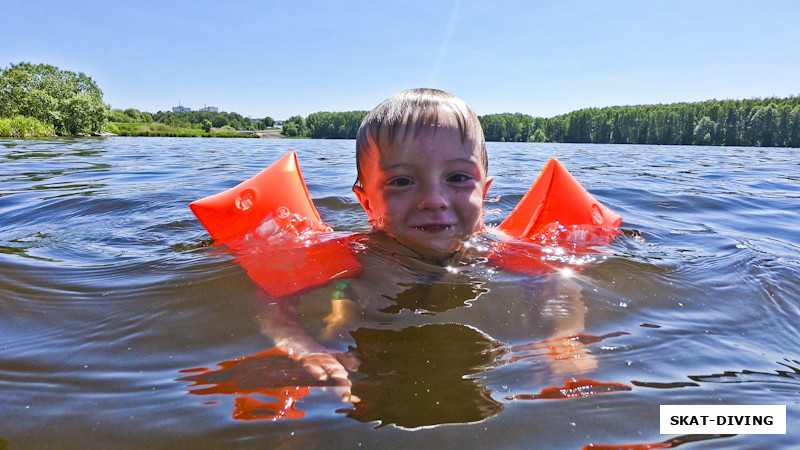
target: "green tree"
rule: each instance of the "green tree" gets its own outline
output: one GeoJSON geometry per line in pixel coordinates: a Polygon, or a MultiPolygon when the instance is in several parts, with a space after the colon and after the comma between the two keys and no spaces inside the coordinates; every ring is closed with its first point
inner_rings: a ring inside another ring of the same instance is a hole
{"type": "Polygon", "coordinates": [[[786,145],[792,147],[800,147],[800,104],[791,110],[789,119],[790,125],[789,135],[788,136],[786,145]]]}
{"type": "Polygon", "coordinates": [[[273,127],[275,122],[274,119],[268,116],[264,118],[261,121],[266,128],[270,128],[273,127]]]}
{"type": "Polygon", "coordinates": [[[0,71],[0,117],[10,117],[18,115],[34,118],[44,123],[52,124],[58,134],[70,135],[102,131],[110,111],[102,100],[102,92],[93,80],[84,74],[61,70],[52,65],[40,64],[20,63],[11,65],[7,68],[0,71]]]}
{"type": "Polygon", "coordinates": [[[71,97],[64,102],[61,109],[63,113],[62,122],[64,129],[70,134],[97,132],[102,130],[107,120],[107,108],[100,98],[83,94],[79,94],[71,97]]]}
{"type": "Polygon", "coordinates": [[[712,142],[712,135],[714,132],[716,127],[716,123],[708,116],[703,116],[700,120],[695,127],[694,134],[694,143],[700,145],[710,145],[712,142]]]}
{"type": "Polygon", "coordinates": [[[229,118],[224,115],[220,114],[212,121],[212,125],[217,128],[221,128],[230,124],[229,118]]]}
{"type": "Polygon", "coordinates": [[[132,118],[121,110],[117,109],[112,109],[109,114],[108,119],[110,122],[129,123],[135,122],[132,118]]]}
{"type": "Polygon", "coordinates": [[[297,125],[293,122],[288,122],[290,123],[285,123],[283,126],[283,134],[288,137],[294,137],[298,136],[299,132],[297,125]]]}
{"type": "Polygon", "coordinates": [[[581,142],[591,142],[591,122],[592,110],[580,110],[570,114],[567,121],[566,142],[580,143],[581,142]]]}
{"type": "Polygon", "coordinates": [[[291,137],[301,137],[306,136],[307,131],[306,122],[301,116],[292,116],[285,122],[283,126],[284,134],[291,137]]]}
{"type": "Polygon", "coordinates": [[[165,117],[162,123],[171,127],[180,128],[192,128],[192,125],[186,117],[182,115],[173,114],[165,117]]]}
{"type": "Polygon", "coordinates": [[[777,112],[772,103],[767,106],[757,106],[752,110],[746,132],[749,139],[752,145],[761,146],[774,146],[773,137],[778,124],[777,112]]]}
{"type": "Polygon", "coordinates": [[[506,114],[496,114],[479,117],[485,135],[485,139],[489,141],[502,142],[506,141],[507,127],[505,118],[506,114]]]}

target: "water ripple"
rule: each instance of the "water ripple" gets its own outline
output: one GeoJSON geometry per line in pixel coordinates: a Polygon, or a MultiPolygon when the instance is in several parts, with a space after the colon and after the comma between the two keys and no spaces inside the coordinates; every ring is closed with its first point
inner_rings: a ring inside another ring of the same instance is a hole
{"type": "MultiPolygon", "coordinates": [[[[209,366],[262,352],[271,345],[259,332],[253,309],[259,290],[223,245],[214,245],[186,205],[191,201],[227,189],[252,176],[289,151],[296,151],[310,192],[324,220],[340,231],[365,231],[367,219],[350,188],[355,177],[353,141],[145,138],[1,140],[0,159],[0,372],[1,416],[17,418],[4,423],[3,438],[40,447],[59,436],[95,436],[97,429],[112,446],[116,439],[148,445],[147,436],[163,436],[165,445],[192,442],[221,448],[255,440],[300,445],[320,436],[377,444],[388,435],[412,446],[421,435],[447,440],[453,427],[403,434],[353,425],[321,392],[305,397],[304,441],[288,441],[287,424],[232,425],[234,404],[200,405],[175,378],[180,368],[209,366]]],[[[487,205],[487,222],[498,223],[513,209],[551,155],[557,157],[597,198],[623,215],[623,232],[599,253],[566,255],[587,262],[573,268],[585,314],[585,333],[566,343],[549,341],[539,302],[526,302],[530,295],[543,293],[542,277],[499,273],[485,264],[460,274],[469,283],[440,283],[439,290],[453,295],[452,307],[420,311],[398,306],[393,314],[369,311],[362,319],[376,321],[377,334],[394,335],[395,320],[429,331],[448,327],[421,328],[427,323],[452,324],[468,320],[519,359],[499,367],[483,365],[469,376],[498,417],[458,429],[491,432],[508,448],[529,445],[533,435],[546,446],[595,440],[633,441],[642,433],[658,440],[657,415],[647,405],[671,402],[695,404],[712,400],[744,404],[795,403],[798,391],[800,291],[800,170],[794,149],[707,147],[489,143],[490,172],[495,178],[487,205]],[[498,407],[504,397],[535,398],[566,385],[557,367],[576,367],[588,362],[586,378],[607,386],[632,385],[608,395],[577,397],[565,402],[520,402],[498,407]],[[459,288],[480,286],[480,293],[461,301],[459,288]],[[513,344],[525,344],[524,355],[513,344]]],[[[743,446],[760,447],[765,441],[739,436],[743,446]]],[[[329,307],[330,295],[322,295],[314,307],[329,307]]],[[[425,289],[415,289],[413,300],[424,299],[425,289]]],[[[788,419],[798,420],[797,412],[787,408],[788,419]]],[[[416,358],[424,364],[426,352],[416,351],[416,358]]],[[[373,367],[375,379],[386,374],[373,367]]],[[[384,303],[401,295],[380,297],[384,303]]],[[[425,284],[408,278],[407,285],[425,284]]]]}

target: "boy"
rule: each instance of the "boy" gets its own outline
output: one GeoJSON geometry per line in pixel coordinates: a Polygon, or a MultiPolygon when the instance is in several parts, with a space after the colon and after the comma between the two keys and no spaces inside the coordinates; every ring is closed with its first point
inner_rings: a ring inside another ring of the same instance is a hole
{"type": "MultiPolygon", "coordinates": [[[[441,280],[449,276],[446,268],[478,253],[473,247],[465,244],[471,237],[484,231],[483,212],[484,201],[493,178],[487,174],[488,161],[482,128],[477,116],[464,101],[448,93],[433,89],[415,89],[395,94],[373,109],[364,119],[358,132],[356,144],[357,180],[353,189],[373,228],[369,240],[392,258],[381,259],[366,252],[360,255],[365,268],[349,289],[360,299],[369,298],[372,291],[381,291],[382,299],[398,299],[402,293],[390,292],[399,285],[407,287],[414,282],[401,283],[386,277],[385,263],[397,261],[406,268],[434,275],[428,279],[441,280]]],[[[359,363],[347,353],[330,352],[300,327],[300,315],[292,301],[265,302],[261,316],[262,332],[273,340],[276,347],[289,349],[317,379],[343,385],[343,400],[356,402],[357,398],[350,396],[348,373],[357,369],[359,363]]],[[[582,330],[582,306],[579,302],[580,296],[561,292],[554,297],[567,298],[560,307],[577,311],[557,326],[559,336],[569,336],[582,330]]],[[[355,320],[354,303],[347,300],[337,303],[334,299],[334,311],[325,319],[332,325],[355,320]]]]}

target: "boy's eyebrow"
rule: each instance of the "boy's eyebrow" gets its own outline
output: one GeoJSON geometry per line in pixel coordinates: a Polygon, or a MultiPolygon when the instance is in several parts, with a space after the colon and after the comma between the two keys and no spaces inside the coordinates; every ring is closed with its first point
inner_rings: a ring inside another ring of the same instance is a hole
{"type": "MultiPolygon", "coordinates": [[[[453,163],[451,162],[459,163],[463,163],[472,165],[476,165],[481,166],[481,161],[477,158],[472,157],[470,158],[455,158],[445,161],[447,163],[453,163]]],[[[412,163],[398,163],[393,165],[387,166],[383,165],[380,161],[378,164],[380,169],[384,171],[391,170],[397,168],[402,168],[406,166],[411,167],[415,167],[416,165],[412,163]]]]}

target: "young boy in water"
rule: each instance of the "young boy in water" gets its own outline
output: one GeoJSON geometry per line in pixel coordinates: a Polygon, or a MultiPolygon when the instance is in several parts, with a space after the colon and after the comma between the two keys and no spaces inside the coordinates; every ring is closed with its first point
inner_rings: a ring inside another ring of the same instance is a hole
{"type": "MultiPolygon", "coordinates": [[[[483,206],[492,178],[488,173],[488,160],[482,127],[477,116],[464,101],[448,93],[433,89],[415,89],[395,94],[373,109],[364,119],[358,132],[356,144],[357,180],[353,189],[365,211],[374,230],[373,237],[383,249],[429,267],[444,267],[472,252],[464,245],[471,236],[484,231],[483,206]]],[[[346,353],[331,353],[299,327],[296,312],[285,312],[286,302],[272,302],[270,309],[262,315],[262,332],[273,339],[276,347],[290,349],[310,373],[320,380],[332,380],[346,386],[350,384],[347,370],[356,370],[358,363],[346,353]]],[[[375,288],[389,288],[390,283],[380,283],[380,269],[362,277],[375,288]]],[[[357,401],[350,398],[349,389],[344,391],[343,400],[357,401]]]]}

